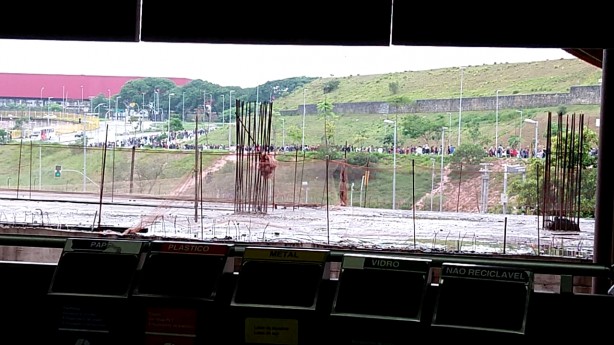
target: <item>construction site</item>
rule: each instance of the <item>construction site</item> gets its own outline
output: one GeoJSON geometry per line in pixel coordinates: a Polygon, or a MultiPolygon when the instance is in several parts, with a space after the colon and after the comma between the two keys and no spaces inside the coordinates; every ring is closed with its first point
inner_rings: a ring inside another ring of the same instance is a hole
{"type": "MultiPolygon", "coordinates": [[[[17,181],[1,191],[0,220],[3,233],[25,233],[43,229],[66,235],[98,233],[109,236],[143,236],[211,241],[259,243],[281,243],[298,246],[316,246],[403,251],[427,251],[516,255],[546,255],[588,259],[592,256],[594,220],[580,217],[580,185],[583,169],[583,115],[549,115],[545,155],[538,165],[535,188],[535,203],[521,210],[508,199],[508,185],[513,180],[525,179],[529,173],[523,160],[516,158],[502,158],[475,165],[457,166],[450,163],[435,170],[433,159],[401,160],[394,172],[368,161],[363,165],[351,164],[345,155],[340,159],[331,159],[329,155],[308,158],[305,151],[278,152],[271,143],[272,103],[247,103],[236,101],[236,152],[216,153],[199,150],[185,151],[118,149],[111,147],[88,148],[85,158],[100,165],[88,174],[97,183],[81,181],[80,177],[67,174],[61,180],[51,171],[39,171],[43,158],[50,161],[71,149],[78,165],[82,149],[72,147],[19,145],[17,181]]],[[[71,171],[69,164],[63,164],[64,171],[71,171]]]]}

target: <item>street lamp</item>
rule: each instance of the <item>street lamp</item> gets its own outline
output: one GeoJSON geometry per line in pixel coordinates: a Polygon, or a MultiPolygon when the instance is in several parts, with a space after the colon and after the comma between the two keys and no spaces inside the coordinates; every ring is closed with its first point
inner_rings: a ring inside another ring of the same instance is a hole
{"type": "Polygon", "coordinates": [[[115,120],[117,120],[118,116],[118,102],[121,97],[119,94],[116,98],[116,104],[114,118],[115,116],[115,120]]]}
{"type": "Polygon", "coordinates": [[[47,106],[47,117],[48,121],[47,125],[50,126],[50,101],[52,98],[53,97],[48,97],[47,106]]]}
{"type": "Polygon", "coordinates": [[[443,150],[444,140],[446,127],[442,127],[442,135],[441,142],[442,148],[440,151],[441,156],[440,171],[440,190],[439,211],[442,212],[442,203],[443,183],[444,159],[443,150]]]}
{"type": "Polygon", "coordinates": [[[521,110],[516,110],[516,112],[520,113],[520,123],[519,136],[519,140],[520,146],[522,149],[522,129],[524,120],[523,119],[523,111],[521,110]]]}
{"type": "Polygon", "coordinates": [[[534,156],[532,157],[537,157],[538,138],[538,121],[530,119],[524,119],[524,122],[531,123],[535,125],[535,135],[534,152],[534,156]]]}
{"type": "Polygon", "coordinates": [[[106,90],[108,91],[108,103],[107,112],[105,118],[108,119],[108,115],[111,109],[111,93],[110,89],[106,90]]]}
{"type": "Polygon", "coordinates": [[[169,150],[170,148],[170,141],[171,137],[170,135],[170,131],[171,115],[170,117],[171,111],[171,96],[172,96],[176,95],[173,93],[169,93],[168,98],[168,113],[167,118],[168,116],[168,126],[167,131],[168,129],[167,140],[167,144],[169,150]]]}
{"type": "Polygon", "coordinates": [[[87,150],[87,142],[86,125],[86,121],[85,116],[82,121],[83,121],[83,130],[82,134],[83,144],[83,185],[83,192],[86,192],[86,186],[87,180],[86,182],[86,178],[87,150]]]}
{"type": "MultiPolygon", "coordinates": [[[[448,112],[449,118],[449,128],[452,128],[452,113],[450,112],[448,112]]],[[[448,148],[451,144],[450,139],[451,139],[451,135],[449,135],[448,138],[448,148]]]]}
{"type": "Polygon", "coordinates": [[[185,122],[185,92],[182,92],[182,122],[185,122]]]}
{"type": "Polygon", "coordinates": [[[225,106],[225,95],[223,94],[221,95],[222,99],[222,117],[221,115],[222,120],[222,124],[226,123],[225,122],[224,118],[225,106]]]}
{"type": "Polygon", "coordinates": [[[460,147],[461,143],[461,129],[462,109],[463,88],[463,75],[464,67],[460,67],[461,76],[460,77],[460,86],[459,107],[459,113],[458,126],[458,130],[457,147],[460,147]]]}
{"type": "Polygon", "coordinates": [[[43,87],[45,86],[41,87],[40,91],[40,95],[41,107],[42,107],[44,103],[43,102],[43,91],[45,87],[43,87]]]}
{"type": "Polygon", "coordinates": [[[303,110],[302,129],[302,142],[301,151],[303,151],[305,146],[305,120],[306,112],[305,93],[307,89],[305,88],[303,88],[303,110]]]}
{"type": "Polygon", "coordinates": [[[434,176],[435,159],[433,158],[431,158],[432,167],[431,174],[431,183],[430,202],[430,211],[434,210],[433,209],[433,200],[434,182],[434,176]]]}
{"type": "Polygon", "coordinates": [[[285,151],[285,119],[283,118],[281,118],[282,122],[282,149],[283,147],[285,151]]]}
{"type": "Polygon", "coordinates": [[[392,209],[394,210],[396,207],[396,158],[397,136],[397,121],[394,121],[386,119],[385,118],[384,122],[390,124],[394,124],[393,145],[393,170],[392,203],[392,209]]]}
{"type": "Polygon", "coordinates": [[[229,113],[228,124],[229,122],[228,129],[228,146],[230,150],[231,142],[231,128],[230,124],[232,111],[232,93],[236,91],[230,89],[229,94],[229,113]]]}
{"type": "Polygon", "coordinates": [[[499,113],[499,92],[502,90],[496,90],[496,118],[495,141],[495,150],[497,150],[496,152],[498,152],[498,147],[499,147],[498,141],[498,137],[499,113]]]}

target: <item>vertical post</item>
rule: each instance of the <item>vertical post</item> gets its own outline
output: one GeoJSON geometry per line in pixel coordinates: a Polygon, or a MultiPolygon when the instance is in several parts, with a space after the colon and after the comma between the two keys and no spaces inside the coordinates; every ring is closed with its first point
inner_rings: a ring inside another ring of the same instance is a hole
{"type": "MultiPolygon", "coordinates": [[[[607,155],[614,151],[614,136],[610,135],[614,127],[611,116],[606,116],[614,110],[614,73],[614,56],[610,56],[614,51],[610,49],[603,49],[601,96],[597,175],[596,211],[595,216],[594,247],[593,263],[609,267],[614,263],[613,252],[614,241],[612,229],[614,225],[614,219],[612,215],[614,208],[614,183],[612,177],[612,168],[607,162],[607,155]]],[[[609,287],[608,278],[593,278],[592,287],[593,293],[606,293],[609,287]]]]}
{"type": "Polygon", "coordinates": [[[498,141],[498,134],[499,128],[498,130],[499,124],[499,92],[502,90],[496,90],[496,119],[495,138],[495,149],[497,153],[498,151],[499,144],[498,141]]]}
{"type": "Polygon", "coordinates": [[[537,157],[538,143],[538,121],[536,121],[535,124],[535,145],[534,150],[535,154],[534,157],[537,157]]]}
{"type": "Polygon", "coordinates": [[[443,152],[444,141],[445,131],[446,127],[442,127],[441,148],[440,152],[441,158],[440,187],[439,207],[439,211],[442,212],[442,205],[443,201],[442,197],[444,185],[443,174],[444,169],[443,171],[444,164],[443,166],[444,161],[443,152]]]}
{"type": "Polygon", "coordinates": [[[306,100],[305,91],[308,89],[304,88],[303,89],[303,109],[302,128],[302,133],[301,150],[304,150],[305,144],[305,126],[306,106],[306,100]]]}
{"type": "Polygon", "coordinates": [[[83,124],[83,131],[82,135],[83,145],[83,178],[82,185],[83,183],[82,190],[84,192],[86,192],[86,183],[87,183],[86,179],[87,167],[86,169],[87,159],[87,143],[86,122],[85,115],[82,120],[83,124]]]}
{"type": "Polygon", "coordinates": [[[222,124],[226,123],[225,122],[224,116],[225,110],[225,95],[223,94],[221,95],[222,99],[222,117],[221,115],[222,120],[222,124]]]}
{"type": "Polygon", "coordinates": [[[434,173],[435,159],[433,158],[431,158],[432,166],[431,182],[432,182],[431,186],[430,207],[430,211],[434,210],[433,209],[433,201],[434,183],[434,173]]]}
{"type": "Polygon", "coordinates": [[[43,145],[39,144],[39,191],[42,190],[42,146],[43,145]]]}
{"type": "Polygon", "coordinates": [[[30,151],[29,174],[29,197],[31,200],[32,186],[32,173],[33,151],[33,143],[34,142],[30,141],[30,151]]]}
{"type": "Polygon", "coordinates": [[[515,111],[520,113],[520,119],[519,136],[519,148],[522,149],[522,130],[524,121],[523,116],[523,111],[521,110],[517,110],[515,111]]]}
{"type": "Polygon", "coordinates": [[[282,147],[286,148],[285,147],[285,119],[283,118],[281,118],[282,122],[282,147]]]}
{"type": "Polygon", "coordinates": [[[48,97],[47,106],[47,125],[50,126],[50,101],[52,97],[48,97]]]}
{"type": "Polygon", "coordinates": [[[194,204],[194,212],[195,212],[194,216],[195,222],[198,222],[198,206],[199,184],[198,174],[199,170],[199,158],[198,135],[198,112],[195,117],[195,139],[194,143],[195,149],[194,177],[194,189],[195,193],[194,204]]]}
{"type": "Polygon", "coordinates": [[[130,177],[129,194],[132,194],[133,192],[133,186],[134,174],[135,162],[135,158],[136,146],[133,146],[131,151],[131,160],[130,177]]]}
{"type": "Polygon", "coordinates": [[[231,144],[231,125],[232,106],[232,94],[234,91],[235,90],[230,90],[229,93],[229,108],[228,127],[228,146],[230,150],[231,144]]]}
{"type": "Polygon", "coordinates": [[[167,129],[168,133],[167,134],[167,149],[170,149],[171,135],[170,125],[171,121],[171,96],[175,95],[173,94],[175,93],[169,93],[168,98],[168,105],[167,124],[168,122],[167,129]]]}
{"type": "Polygon", "coordinates": [[[459,106],[459,110],[458,129],[457,148],[460,147],[461,143],[461,129],[462,113],[462,109],[463,89],[463,67],[460,67],[461,76],[460,79],[460,87],[459,106]]]}
{"type": "MultiPolygon", "coordinates": [[[[116,97],[116,104],[114,116],[113,116],[116,121],[118,118],[118,105],[119,99],[122,97],[119,95],[117,96],[116,97]]],[[[114,135],[114,139],[115,141],[115,137],[114,135]]],[[[115,124],[114,127],[115,129],[115,124]]]]}
{"type": "Polygon", "coordinates": [[[393,148],[393,183],[392,189],[393,187],[392,196],[392,209],[395,210],[396,208],[396,169],[397,165],[396,162],[397,140],[397,122],[396,119],[394,123],[393,148]]]}
{"type": "Polygon", "coordinates": [[[182,95],[182,122],[185,122],[185,92],[183,92],[182,95]]]}
{"type": "Polygon", "coordinates": [[[116,145],[117,141],[114,141],[113,143],[112,154],[112,177],[111,196],[111,202],[115,201],[114,200],[114,192],[115,172],[115,157],[116,145]]]}
{"type": "MultiPolygon", "coordinates": [[[[450,112],[448,112],[449,118],[449,127],[452,131],[452,113],[450,112]]],[[[449,135],[448,138],[448,147],[452,146],[451,145],[451,135],[449,135]]]]}
{"type": "Polygon", "coordinates": [[[503,168],[504,168],[503,188],[502,203],[502,213],[505,215],[507,212],[507,192],[508,172],[508,165],[504,164],[503,168]]]}
{"type": "Polygon", "coordinates": [[[107,114],[106,118],[108,119],[108,114],[110,113],[111,109],[111,93],[110,89],[106,90],[108,91],[108,103],[107,114]]]}

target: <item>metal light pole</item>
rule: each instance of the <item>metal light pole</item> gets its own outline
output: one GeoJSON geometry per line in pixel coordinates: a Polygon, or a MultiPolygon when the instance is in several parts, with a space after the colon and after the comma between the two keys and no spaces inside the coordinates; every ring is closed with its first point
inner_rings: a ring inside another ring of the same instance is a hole
{"type": "Polygon", "coordinates": [[[442,148],[440,151],[441,156],[440,175],[440,190],[439,211],[442,212],[442,203],[443,185],[444,187],[443,180],[444,162],[443,147],[444,143],[445,131],[448,127],[442,127],[442,135],[441,142],[442,148]]]}
{"type": "Polygon", "coordinates": [[[393,173],[392,194],[392,209],[395,210],[396,208],[396,158],[397,136],[397,121],[387,120],[388,119],[384,120],[385,123],[394,124],[393,145],[393,173]]]}
{"type": "Polygon", "coordinates": [[[145,108],[145,94],[147,93],[143,92],[142,95],[142,110],[146,109],[145,108]]]}
{"type": "Polygon", "coordinates": [[[229,93],[229,106],[228,131],[228,146],[230,150],[231,142],[231,125],[230,125],[232,110],[232,94],[234,91],[235,90],[230,90],[229,93]]]}
{"type": "Polygon", "coordinates": [[[185,122],[185,92],[182,92],[182,122],[185,122]]]}
{"type": "MultiPolygon", "coordinates": [[[[83,141],[83,178],[82,185],[83,183],[82,190],[84,192],[86,192],[86,182],[87,184],[86,175],[86,170],[87,158],[86,154],[87,148],[87,144],[86,123],[86,117],[84,112],[84,115],[82,119],[83,127],[82,137],[83,141]]],[[[81,103],[80,110],[82,109],[83,105],[83,85],[81,85],[81,103]]],[[[91,105],[91,100],[90,102],[90,107],[91,105]]]]}
{"type": "Polygon", "coordinates": [[[50,101],[52,98],[53,97],[48,97],[47,104],[47,116],[48,122],[47,120],[47,125],[50,126],[50,101]]]}
{"type": "Polygon", "coordinates": [[[118,102],[121,97],[119,94],[116,98],[116,104],[114,116],[115,120],[117,120],[118,108],[118,102]]]}
{"type": "Polygon", "coordinates": [[[519,138],[519,143],[521,149],[522,147],[522,135],[523,121],[524,123],[523,116],[523,111],[521,110],[516,110],[516,112],[520,113],[520,121],[519,138]]]}
{"type": "Polygon", "coordinates": [[[225,122],[224,118],[225,106],[225,95],[223,94],[221,95],[222,99],[222,117],[221,115],[222,120],[222,124],[226,123],[225,122]]]}
{"type": "Polygon", "coordinates": [[[534,152],[534,156],[532,157],[537,157],[538,138],[538,121],[530,119],[525,119],[524,122],[531,123],[535,125],[535,135],[534,152]]]}
{"type": "Polygon", "coordinates": [[[86,171],[87,161],[87,141],[86,126],[86,122],[84,118],[83,123],[83,136],[82,134],[83,142],[83,192],[86,192],[86,175],[87,169],[86,171]]]}
{"type": "Polygon", "coordinates": [[[433,200],[434,182],[434,176],[435,159],[433,158],[431,158],[432,166],[431,182],[430,203],[430,211],[434,210],[433,209],[433,200]]]}
{"type": "Polygon", "coordinates": [[[203,113],[205,116],[206,118],[207,114],[207,90],[206,90],[204,91],[203,92],[203,113]]]}
{"type": "Polygon", "coordinates": [[[108,119],[108,115],[111,109],[111,93],[110,89],[106,90],[108,91],[108,105],[107,112],[107,116],[104,117],[107,119],[108,119]]]}
{"type": "Polygon", "coordinates": [[[499,92],[502,90],[496,90],[496,120],[495,139],[495,150],[498,150],[499,145],[498,141],[499,115],[499,92]]]}
{"type": "Polygon", "coordinates": [[[285,119],[283,118],[281,118],[282,122],[282,147],[285,148],[285,119]]]}
{"type": "Polygon", "coordinates": [[[171,113],[171,96],[172,96],[176,95],[173,93],[169,93],[168,98],[168,106],[167,123],[168,121],[167,130],[168,131],[167,138],[167,148],[170,149],[171,131],[170,133],[171,113]]]}
{"type": "Polygon", "coordinates": [[[302,128],[302,140],[301,145],[302,143],[301,150],[302,151],[303,151],[305,146],[305,126],[306,106],[306,98],[305,93],[307,89],[305,88],[303,88],[303,109],[302,128]]]}
{"type": "Polygon", "coordinates": [[[463,75],[464,67],[460,67],[461,76],[460,77],[460,86],[459,107],[459,113],[458,126],[458,130],[457,147],[460,147],[461,143],[461,129],[462,109],[463,88],[463,75]]]}
{"type": "MultiPolygon", "coordinates": [[[[452,128],[452,113],[450,112],[448,112],[449,118],[449,128],[452,128]]],[[[451,144],[450,139],[451,141],[451,135],[449,135],[448,138],[448,148],[451,144]]]]}

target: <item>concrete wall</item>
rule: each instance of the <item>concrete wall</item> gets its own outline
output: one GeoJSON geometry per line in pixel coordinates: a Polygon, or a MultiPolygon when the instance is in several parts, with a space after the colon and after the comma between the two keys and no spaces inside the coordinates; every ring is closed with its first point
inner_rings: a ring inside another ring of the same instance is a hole
{"type": "MultiPolygon", "coordinates": [[[[572,86],[569,93],[534,94],[526,95],[502,95],[498,96],[499,109],[516,109],[533,108],[556,107],[562,105],[599,105],[601,101],[601,86],[596,84],[591,86],[572,86]]],[[[432,99],[416,100],[410,104],[398,105],[384,102],[333,103],[333,113],[350,115],[355,114],[432,113],[459,112],[459,98],[452,99],[432,99]]],[[[462,111],[478,111],[495,110],[497,105],[497,96],[489,97],[470,97],[462,99],[462,111]]],[[[282,116],[303,115],[303,105],[299,105],[296,110],[280,110],[282,116]]],[[[308,103],[305,107],[305,115],[311,115],[317,114],[317,105],[308,103]]]]}

